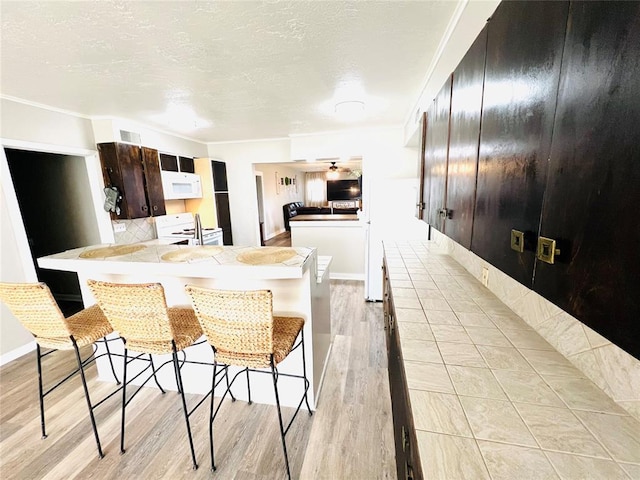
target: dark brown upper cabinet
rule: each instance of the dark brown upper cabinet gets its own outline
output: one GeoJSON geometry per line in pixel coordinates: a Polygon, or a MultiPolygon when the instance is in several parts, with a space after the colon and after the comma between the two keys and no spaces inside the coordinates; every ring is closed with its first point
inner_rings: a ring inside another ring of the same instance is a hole
{"type": "Polygon", "coordinates": [[[425,219],[425,210],[426,206],[425,195],[425,148],[427,124],[427,113],[423,112],[421,119],[421,129],[419,153],[419,157],[417,171],[419,182],[419,186],[416,197],[416,218],[423,220],[425,219]]]}
{"type": "Polygon", "coordinates": [[[428,205],[428,224],[444,233],[444,224],[446,204],[447,172],[451,102],[452,75],[450,76],[428,110],[429,124],[427,131],[425,147],[425,174],[429,181],[424,184],[429,186],[428,205]]]}
{"type": "Polygon", "coordinates": [[[119,205],[121,210],[119,216],[112,212],[112,219],[132,219],[160,215],[164,215],[166,211],[160,171],[158,151],[150,148],[121,143],[100,143],[98,147],[105,186],[116,186],[123,197],[119,205]]]}
{"type": "Polygon", "coordinates": [[[481,128],[475,212],[471,248],[473,252],[524,285],[531,287],[535,260],[535,239],[538,232],[550,150],[568,8],[568,2],[525,2],[502,2],[489,21],[481,128]],[[525,232],[525,251],[521,253],[511,249],[511,229],[525,232]]]}
{"type": "Polygon", "coordinates": [[[553,264],[537,261],[533,289],[640,360],[640,2],[571,2],[551,153],[549,177],[542,216],[541,235],[556,240],[559,252],[553,264]]]}
{"type": "Polygon", "coordinates": [[[472,232],[475,197],[478,152],[482,107],[487,31],[486,26],[478,36],[454,72],[452,88],[450,134],[447,175],[446,202],[447,216],[444,229],[448,236],[466,248],[470,249],[472,232]]]}

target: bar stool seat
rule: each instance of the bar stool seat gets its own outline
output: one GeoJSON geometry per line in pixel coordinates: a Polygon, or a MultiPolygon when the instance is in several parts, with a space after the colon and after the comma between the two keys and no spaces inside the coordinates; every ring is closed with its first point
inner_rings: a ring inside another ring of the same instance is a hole
{"type": "Polygon", "coordinates": [[[112,333],[113,329],[100,308],[94,305],[66,318],[62,313],[47,285],[43,283],[0,283],[0,298],[20,322],[35,337],[37,362],[42,438],[46,438],[44,398],[59,386],[79,372],[80,374],[100,459],[103,455],[93,410],[118,390],[115,391],[95,404],[92,403],[86,381],[84,368],[91,362],[104,354],[96,356],[95,342],[101,341],[104,343],[113,374],[118,384],[120,383],[113,366],[106,336],[112,333]],[[43,386],[41,358],[58,350],[75,350],[78,368],[45,392],[43,386]],[[89,345],[95,346],[92,355],[83,361],[78,348],[89,345]],[[43,354],[40,347],[53,349],[43,354]]]}

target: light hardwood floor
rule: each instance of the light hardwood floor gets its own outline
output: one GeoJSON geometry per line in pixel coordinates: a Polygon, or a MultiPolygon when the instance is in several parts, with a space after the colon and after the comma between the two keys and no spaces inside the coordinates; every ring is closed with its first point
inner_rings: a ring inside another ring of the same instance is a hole
{"type": "MultiPolygon", "coordinates": [[[[162,396],[155,388],[145,388],[127,407],[126,454],[119,453],[120,396],[113,397],[98,408],[96,417],[105,455],[104,459],[98,459],[79,378],[74,378],[45,399],[48,438],[41,441],[40,432],[35,354],[30,354],[0,368],[0,476],[3,480],[16,479],[216,479],[221,480],[278,479],[286,477],[275,407],[266,405],[225,402],[215,423],[217,471],[213,473],[209,470],[207,402],[192,415],[191,420],[199,470],[192,470],[182,411],[178,395],[174,391],[162,396]]],[[[301,410],[287,436],[292,477],[303,479],[395,479],[393,435],[381,304],[364,303],[363,282],[331,281],[331,309],[335,338],[317,411],[311,418],[301,410]]],[[[73,368],[74,358],[72,352],[57,352],[44,359],[43,368],[49,378],[73,368]]],[[[90,370],[89,388],[94,398],[99,398],[113,389],[113,385],[97,381],[93,366],[90,370]]],[[[192,394],[188,400],[192,406],[202,397],[192,394]]],[[[282,409],[286,419],[293,409],[282,409]]]]}

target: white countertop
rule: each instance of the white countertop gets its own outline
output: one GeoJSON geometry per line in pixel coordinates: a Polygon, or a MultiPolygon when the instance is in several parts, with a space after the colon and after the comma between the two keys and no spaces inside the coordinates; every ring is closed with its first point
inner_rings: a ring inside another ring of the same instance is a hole
{"type": "Polygon", "coordinates": [[[282,247],[218,246],[209,250],[212,254],[203,258],[193,258],[183,261],[166,261],[161,257],[171,252],[182,251],[186,253],[203,247],[169,244],[157,244],[153,242],[145,242],[137,245],[145,246],[141,250],[117,256],[90,258],[82,258],[81,254],[100,248],[123,247],[116,245],[96,245],[78,248],[39,258],[38,265],[42,268],[65,271],[84,272],[95,272],[119,274],[136,274],[140,272],[172,276],[207,278],[217,278],[223,276],[242,276],[248,278],[273,279],[301,278],[309,267],[316,264],[316,248],[292,247],[296,255],[282,262],[259,265],[251,265],[238,261],[238,255],[255,252],[266,253],[282,250],[282,247]]]}

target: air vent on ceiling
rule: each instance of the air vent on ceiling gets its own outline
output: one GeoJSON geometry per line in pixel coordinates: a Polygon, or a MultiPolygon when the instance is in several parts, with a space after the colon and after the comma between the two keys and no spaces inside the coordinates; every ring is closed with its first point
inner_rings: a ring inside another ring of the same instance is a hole
{"type": "Polygon", "coordinates": [[[138,145],[142,144],[141,143],[141,138],[139,133],[127,131],[125,130],[120,130],[120,133],[121,141],[138,145]]]}

